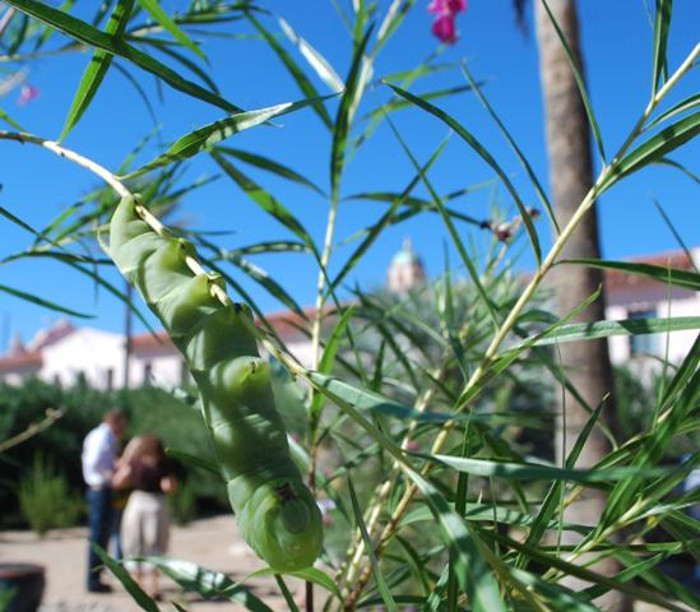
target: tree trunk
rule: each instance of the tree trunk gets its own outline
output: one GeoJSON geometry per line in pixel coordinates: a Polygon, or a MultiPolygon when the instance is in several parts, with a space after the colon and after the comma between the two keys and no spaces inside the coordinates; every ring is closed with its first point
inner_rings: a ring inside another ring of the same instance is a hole
{"type": "MultiPolygon", "coordinates": [[[[566,225],[593,184],[590,130],[585,110],[565,51],[542,3],[535,0],[537,39],[540,56],[540,72],[545,108],[550,181],[555,214],[561,228],[566,225]]],[[[605,395],[613,391],[613,381],[607,342],[603,340],[562,344],[559,349],[562,365],[569,380],[591,408],[595,408],[605,395]]],[[[560,315],[569,312],[601,286],[603,279],[601,271],[579,266],[556,266],[550,275],[555,291],[557,308],[560,315]]],[[[558,393],[558,410],[566,419],[559,419],[555,442],[558,461],[571,449],[589,414],[568,391],[563,399],[558,393]]],[[[600,253],[596,210],[594,206],[566,245],[561,258],[598,258],[600,253]]],[[[561,28],[582,74],[583,70],[579,40],[578,18],[574,0],[548,0],[548,5],[561,28]]],[[[594,525],[598,523],[605,504],[605,496],[600,492],[588,489],[585,498],[570,507],[564,516],[566,521],[594,525]]],[[[589,467],[605,456],[610,450],[608,442],[597,428],[592,432],[576,466],[589,467]]],[[[605,319],[605,299],[602,293],[600,298],[577,318],[583,322],[605,319]]],[[[626,601],[615,592],[603,604],[605,609],[626,610],[626,601]]],[[[609,576],[619,572],[616,562],[605,562],[595,568],[609,576]]],[[[606,402],[604,414],[609,424],[614,413],[614,399],[611,395],[606,402]]]]}

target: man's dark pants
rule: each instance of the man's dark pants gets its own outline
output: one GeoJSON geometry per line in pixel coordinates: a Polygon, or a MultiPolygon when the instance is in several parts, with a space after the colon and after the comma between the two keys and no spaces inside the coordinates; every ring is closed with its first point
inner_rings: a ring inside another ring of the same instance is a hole
{"type": "MultiPolygon", "coordinates": [[[[88,515],[90,534],[90,540],[106,550],[108,543],[112,522],[111,492],[107,486],[102,488],[88,488],[87,493],[88,515]]],[[[102,562],[98,555],[89,547],[87,586],[89,590],[97,588],[100,583],[100,568],[102,562]]]]}

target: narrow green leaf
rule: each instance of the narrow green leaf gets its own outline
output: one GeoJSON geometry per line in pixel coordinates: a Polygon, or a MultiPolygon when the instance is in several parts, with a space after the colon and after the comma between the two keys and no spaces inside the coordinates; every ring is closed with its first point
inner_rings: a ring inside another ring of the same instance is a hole
{"type": "Polygon", "coordinates": [[[130,575],[128,571],[113,559],[95,542],[91,542],[90,545],[92,549],[100,558],[105,565],[115,576],[121,583],[135,602],[140,608],[149,612],[159,612],[159,608],[153,599],[147,595],[130,575]]]}
{"type": "Polygon", "coordinates": [[[354,104],[360,80],[363,55],[367,46],[372,30],[370,26],[359,44],[355,49],[351,66],[334,125],[331,155],[330,180],[331,186],[331,201],[338,201],[340,186],[340,181],[345,161],[345,155],[347,147],[347,139],[350,127],[351,110],[354,104]]]}
{"type": "Polygon", "coordinates": [[[164,11],[156,0],[138,0],[139,4],[168,32],[179,42],[185,47],[189,49],[203,60],[207,59],[204,53],[182,30],[168,14],[164,11]]]}
{"type": "Polygon", "coordinates": [[[189,95],[200,99],[231,113],[238,113],[242,110],[220,96],[211,92],[187,80],[151,56],[124,42],[116,40],[111,36],[81,20],[36,0],[7,0],[9,4],[55,29],[80,42],[113,55],[124,58],[160,78],[174,88],[189,95]]]}
{"type": "Polygon", "coordinates": [[[700,131],[700,112],[696,112],[665,128],[641,144],[614,166],[613,173],[600,185],[600,194],[621,178],[635,172],[652,163],[656,162],[672,151],[693,139],[700,131]]]}
{"type": "Polygon", "coordinates": [[[476,267],[465,247],[460,235],[446,210],[442,201],[415,158],[408,146],[391,119],[388,115],[386,119],[392,131],[401,145],[429,192],[437,209],[438,209],[461,259],[481,299],[486,307],[495,329],[499,327],[498,317],[493,304],[481,281],[476,267]]]}
{"type": "Polygon", "coordinates": [[[673,106],[649,122],[645,128],[645,131],[677,115],[694,109],[700,105],[700,93],[692,95],[673,106]]]}
{"type": "Polygon", "coordinates": [[[638,262],[631,262],[591,259],[572,259],[562,261],[561,264],[571,264],[607,270],[616,270],[630,275],[645,277],[663,283],[681,287],[700,292],[700,274],[694,272],[638,262]]]}
{"type": "MultiPolygon", "coordinates": [[[[310,567],[305,569],[285,574],[301,580],[311,582],[323,588],[340,600],[342,602],[342,596],[334,580],[326,573],[322,570],[314,567],[310,567]]],[[[263,576],[274,575],[275,571],[270,568],[264,568],[254,572],[248,576],[248,579],[263,576]]]]}
{"type": "Polygon", "coordinates": [[[475,81],[468,70],[465,61],[462,64],[462,71],[477,95],[482,104],[491,116],[497,125],[528,175],[539,198],[548,214],[549,218],[557,233],[560,234],[560,229],[550,203],[534,171],[529,163],[501,120],[484,95],[481,90],[481,85],[475,81]]]}
{"type": "MultiPolygon", "coordinates": [[[[96,50],[83,75],[58,141],[63,141],[78,122],[87,109],[97,92],[110,66],[113,56],[101,50],[96,50]]],[[[105,33],[112,36],[117,40],[121,39],[132,13],[134,0],[119,0],[112,13],[105,29],[105,33]]]]}
{"type": "Polygon", "coordinates": [[[218,149],[214,149],[211,153],[212,158],[233,181],[237,183],[244,192],[259,206],[266,212],[291,231],[307,245],[310,249],[315,250],[313,239],[298,219],[281,203],[268,192],[239,170],[219,153],[218,149]]]}
{"type": "Polygon", "coordinates": [[[132,179],[147,173],[155,169],[176,161],[187,159],[237,133],[264,123],[272,118],[296,111],[311,104],[311,100],[303,100],[292,103],[285,103],[265,108],[234,114],[226,118],[214,122],[197,129],[181,137],[171,145],[165,153],[152,160],[142,167],[122,177],[124,179],[132,179]]]}
{"type": "Polygon", "coordinates": [[[220,469],[216,463],[199,455],[194,455],[172,448],[166,448],[166,454],[181,462],[195,467],[216,475],[223,480],[223,476],[220,469]]]}
{"type": "Polygon", "coordinates": [[[162,558],[158,557],[148,557],[147,560],[155,565],[166,575],[186,590],[196,592],[206,598],[212,598],[221,597],[243,606],[248,610],[255,612],[272,612],[271,608],[247,588],[232,581],[227,575],[220,572],[209,570],[189,561],[162,558]]]}
{"type": "Polygon", "coordinates": [[[541,247],[529,212],[521,200],[515,188],[508,177],[497,162],[473,135],[450,115],[426,101],[394,85],[387,83],[397,94],[407,99],[417,106],[431,114],[453,129],[497,174],[510,194],[519,210],[523,222],[529,237],[538,265],[541,261],[541,247]]]}
{"type": "Polygon", "coordinates": [[[277,55],[290,73],[301,91],[306,97],[312,100],[312,106],[328,129],[332,129],[333,125],[331,118],[322,102],[327,98],[321,98],[317,90],[307,77],[303,71],[280,44],[275,37],[270,34],[252,14],[247,15],[249,20],[277,55]]]}
{"type": "Polygon", "coordinates": [[[663,157],[652,162],[653,164],[669,166],[675,168],[683,173],[697,184],[700,184],[700,175],[693,172],[681,164],[676,161],[666,157],[663,157]]]}
{"type": "Polygon", "coordinates": [[[462,588],[467,593],[471,608],[476,612],[497,612],[506,610],[498,585],[485,561],[480,546],[469,526],[450,507],[434,486],[413,470],[406,469],[405,473],[414,482],[425,497],[434,516],[438,523],[446,544],[455,555],[455,572],[462,588]]]}
{"type": "Polygon", "coordinates": [[[668,38],[672,14],[672,0],[656,0],[656,6],[654,26],[654,37],[652,81],[652,99],[657,91],[667,77],[667,59],[666,55],[668,38]]]}
{"type": "MultiPolygon", "coordinates": [[[[631,319],[623,319],[619,321],[596,321],[592,323],[573,323],[569,325],[564,325],[536,340],[529,346],[542,346],[550,344],[558,344],[564,342],[577,342],[581,340],[595,340],[612,336],[632,336],[648,334],[656,334],[693,329],[700,329],[700,317],[672,317],[670,318],[631,319]]],[[[528,343],[524,342],[512,347],[512,350],[518,350],[528,343]]]]}
{"type": "Polygon", "coordinates": [[[279,17],[279,23],[282,30],[287,37],[295,46],[324,82],[333,93],[338,93],[342,92],[345,86],[342,80],[328,60],[322,55],[304,39],[296,33],[290,25],[283,19],[279,17]]]}
{"type": "Polygon", "coordinates": [[[209,75],[209,74],[196,63],[180,52],[175,50],[170,42],[157,38],[142,36],[130,38],[132,41],[142,45],[149,45],[154,47],[167,56],[171,57],[184,66],[199,78],[213,93],[220,94],[219,88],[216,83],[209,75]]]}
{"type": "MultiPolygon", "coordinates": [[[[355,306],[352,306],[345,310],[341,318],[334,327],[330,337],[325,345],[321,359],[319,363],[318,370],[321,374],[330,374],[334,366],[341,339],[345,333],[347,328],[355,313],[355,306]]],[[[316,431],[321,416],[323,404],[325,398],[320,392],[313,395],[309,410],[310,420],[310,434],[314,440],[316,431]]]]}
{"type": "Polygon", "coordinates": [[[359,506],[352,480],[348,472],[347,479],[349,492],[357,526],[360,532],[365,545],[365,550],[369,558],[372,571],[378,589],[386,608],[390,612],[398,612],[398,609],[379,565],[374,549],[374,545],[370,537],[365,524],[362,511],[359,506]]]}
{"type": "Polygon", "coordinates": [[[0,119],[12,127],[20,131],[26,131],[23,127],[12,119],[4,110],[0,109],[0,119]]]}
{"type": "MultiPolygon", "coordinates": [[[[558,480],[553,482],[544,499],[536,518],[532,521],[525,546],[536,547],[547,529],[559,503],[565,481],[558,480]]],[[[566,469],[573,469],[594,427],[598,422],[600,415],[605,404],[605,399],[597,407],[580,432],[564,463],[566,469]]],[[[526,555],[521,552],[516,561],[516,567],[524,568],[527,563],[526,555]]]]}
{"type": "Polygon", "coordinates": [[[695,271],[697,276],[698,284],[696,290],[700,287],[700,271],[695,263],[693,255],[668,215],[660,203],[656,198],[652,198],[654,204],[665,223],[673,235],[679,245],[684,252],[690,264],[695,271]]]}
{"type": "Polygon", "coordinates": [[[94,318],[94,315],[85,314],[59,305],[51,301],[44,299],[32,294],[0,284],[0,291],[51,310],[65,313],[80,318],[94,318]]]}
{"type": "Polygon", "coordinates": [[[508,349],[508,352],[519,350],[526,346],[541,346],[575,341],[590,340],[622,335],[638,335],[700,329],[700,317],[673,317],[666,318],[627,319],[612,321],[603,321],[562,325],[550,333],[544,334],[538,339],[531,343],[527,341],[508,349]]]}
{"type": "Polygon", "coordinates": [[[267,157],[238,149],[222,146],[218,146],[216,151],[225,155],[232,156],[244,162],[271,173],[291,181],[307,186],[323,197],[327,197],[324,191],[320,189],[317,185],[294,170],[267,157]]]}
{"type": "Polygon", "coordinates": [[[396,212],[406,201],[412,191],[424,175],[432,166],[439,157],[447,144],[446,138],[438,147],[423,167],[418,169],[419,174],[414,178],[399,196],[392,203],[385,212],[375,224],[368,228],[365,238],[346,261],[342,268],[330,284],[328,291],[329,293],[336,289],[342,281],[362,259],[364,255],[386,227],[391,224],[396,212]]]}
{"type": "Polygon", "coordinates": [[[543,594],[548,599],[547,603],[550,604],[552,610],[563,610],[579,612],[595,612],[600,609],[587,601],[581,598],[578,594],[563,586],[558,584],[546,581],[536,574],[517,569],[511,569],[512,576],[525,586],[543,594]]]}
{"type": "Polygon", "coordinates": [[[542,0],[543,5],[553,25],[568,58],[570,66],[580,93],[597,146],[600,157],[605,166],[606,160],[604,149],[603,141],[599,126],[593,110],[579,66],[566,39],[559,25],[553,15],[546,0],[542,0]]]}

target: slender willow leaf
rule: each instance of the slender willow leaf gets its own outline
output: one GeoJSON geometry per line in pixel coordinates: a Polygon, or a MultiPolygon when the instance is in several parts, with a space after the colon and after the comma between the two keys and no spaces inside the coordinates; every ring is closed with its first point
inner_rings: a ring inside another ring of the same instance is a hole
{"type": "MultiPolygon", "coordinates": [[[[310,567],[303,570],[287,573],[286,575],[306,581],[311,582],[325,589],[341,601],[342,601],[342,596],[334,580],[323,571],[314,567],[310,567]]],[[[254,572],[246,577],[251,579],[257,577],[274,575],[275,571],[270,568],[264,568],[254,572]]]]}
{"type": "MultiPolygon", "coordinates": [[[[346,309],[338,323],[335,325],[330,337],[326,343],[318,368],[318,372],[322,374],[330,374],[333,369],[341,338],[345,334],[347,327],[355,313],[355,307],[351,306],[350,308],[346,309]]],[[[310,427],[312,438],[315,437],[315,430],[320,420],[324,397],[322,394],[318,393],[313,397],[309,411],[311,424],[310,427]]]]}
{"type": "Polygon", "coordinates": [[[338,201],[341,177],[345,160],[345,155],[347,147],[347,139],[350,127],[351,113],[360,82],[360,76],[363,56],[373,27],[369,27],[359,45],[355,49],[352,63],[334,125],[331,155],[330,180],[332,201],[338,201]]]}
{"type": "Polygon", "coordinates": [[[158,77],[174,88],[187,94],[207,102],[230,113],[239,113],[241,109],[223,98],[185,79],[171,69],[147,54],[128,44],[118,40],[81,20],[36,0],[7,0],[9,4],[80,42],[113,55],[126,59],[158,77]]]}
{"type": "Polygon", "coordinates": [[[495,308],[481,281],[476,267],[465,247],[460,235],[446,210],[442,201],[425,174],[391,119],[387,115],[386,119],[391,129],[415,168],[419,173],[421,179],[431,195],[434,204],[438,209],[452,240],[469,275],[491,318],[495,329],[499,328],[499,323],[495,308]]]}
{"type": "Polygon", "coordinates": [[[363,518],[363,514],[358,502],[350,474],[347,475],[348,488],[357,527],[360,531],[370,563],[371,569],[378,589],[386,608],[390,612],[397,612],[398,609],[380,567],[374,550],[374,546],[368,532],[363,518]]]}
{"type": "Polygon", "coordinates": [[[470,132],[450,115],[426,101],[392,84],[387,84],[398,94],[439,119],[451,128],[494,170],[506,187],[519,210],[533,249],[537,262],[541,264],[541,247],[529,212],[521,200],[515,188],[508,177],[493,157],[470,132]]]}
{"type": "Polygon", "coordinates": [[[698,288],[700,288],[700,271],[695,263],[695,260],[690,250],[682,238],[679,231],[675,227],[670,218],[660,203],[656,198],[652,198],[652,201],[662,217],[665,223],[684,252],[689,262],[697,274],[698,284],[698,288]]]}
{"type": "Polygon", "coordinates": [[[236,182],[247,195],[266,212],[291,231],[298,237],[311,249],[315,251],[314,242],[305,228],[291,212],[281,203],[269,193],[251,179],[245,175],[219,153],[215,148],[211,153],[212,157],[227,175],[236,182]]]}
{"type": "Polygon", "coordinates": [[[20,131],[25,131],[23,127],[12,119],[4,110],[0,109],[0,119],[12,127],[20,131]]]}
{"type": "Polygon", "coordinates": [[[656,265],[633,262],[616,261],[593,259],[574,259],[561,261],[565,264],[571,264],[603,269],[620,271],[635,276],[642,276],[663,283],[690,289],[694,291],[700,291],[700,274],[693,272],[656,265]]]}
{"type": "MultiPolygon", "coordinates": [[[[368,112],[359,119],[363,121],[381,118],[387,113],[396,111],[411,107],[411,103],[405,100],[393,98],[385,104],[368,112]]],[[[474,88],[470,85],[467,86],[458,86],[417,94],[422,100],[434,100],[460,93],[470,91],[474,88]]],[[[367,139],[365,134],[363,140],[367,139]]]]}
{"type": "Polygon", "coordinates": [[[138,0],[139,4],[168,32],[179,42],[185,47],[189,49],[203,60],[207,59],[204,53],[178,26],[175,22],[161,7],[157,0],[138,0]]]}
{"type": "Polygon", "coordinates": [[[168,41],[164,41],[160,39],[149,37],[134,37],[132,40],[140,44],[153,46],[162,53],[171,57],[188,69],[200,79],[210,90],[218,95],[220,94],[219,89],[215,81],[198,65],[183,54],[172,48],[174,46],[168,41]]]}
{"type": "Polygon", "coordinates": [[[571,49],[559,25],[551,11],[546,0],[541,0],[556,32],[565,51],[581,97],[589,122],[591,126],[600,156],[604,164],[606,159],[604,149],[603,141],[599,126],[592,107],[580,69],[580,65],[575,58],[571,49]]]}
{"type": "Polygon", "coordinates": [[[216,463],[199,455],[193,455],[177,449],[167,448],[165,453],[169,456],[181,462],[195,467],[216,475],[217,477],[224,479],[220,469],[216,463]]]}
{"type": "Polygon", "coordinates": [[[287,22],[283,19],[279,17],[279,23],[282,30],[287,37],[295,46],[332,92],[338,93],[342,92],[345,86],[342,80],[328,60],[309,44],[306,40],[299,36],[287,22]]]}
{"type": "Polygon", "coordinates": [[[225,155],[232,156],[251,165],[291,181],[307,186],[323,197],[327,197],[324,191],[320,189],[317,185],[294,170],[267,157],[234,148],[219,146],[216,151],[225,155]]]}
{"type": "Polygon", "coordinates": [[[603,321],[562,325],[550,333],[544,335],[530,344],[523,342],[507,350],[517,351],[525,346],[542,346],[574,341],[591,340],[621,335],[638,335],[700,329],[700,317],[674,317],[666,318],[627,319],[612,321],[603,321]]]}
{"type": "Polygon", "coordinates": [[[667,78],[667,56],[666,58],[667,45],[672,13],[672,0],[656,0],[656,9],[654,27],[654,39],[652,81],[652,98],[658,89],[667,78]]]}
{"type": "Polygon", "coordinates": [[[65,313],[80,318],[94,318],[94,315],[90,315],[75,311],[29,293],[3,285],[0,285],[0,292],[4,292],[11,295],[43,307],[56,311],[65,313]]]}
{"type": "Polygon", "coordinates": [[[669,166],[679,170],[696,183],[700,185],[700,175],[697,174],[691,171],[681,164],[669,158],[664,157],[656,160],[652,162],[653,164],[669,166]]]}
{"type": "Polygon", "coordinates": [[[158,119],[152,104],[148,96],[143,88],[136,78],[125,68],[116,61],[113,65],[114,69],[122,75],[132,86],[143,103],[155,127],[158,127],[158,119]]]}
{"type": "MultiPolygon", "coordinates": [[[[536,547],[548,527],[560,500],[564,485],[563,481],[558,480],[554,482],[547,493],[536,517],[532,522],[525,546],[536,547]]],[[[599,404],[582,429],[566,459],[564,466],[567,469],[573,469],[593,429],[600,417],[605,401],[599,404]]],[[[524,568],[527,563],[525,554],[521,552],[516,561],[516,567],[524,568]]]]}
{"type": "Polygon", "coordinates": [[[637,467],[630,467],[599,469],[573,469],[529,463],[512,463],[482,459],[464,458],[442,455],[431,455],[430,459],[444,464],[462,472],[484,477],[498,477],[513,480],[563,480],[587,484],[594,483],[604,483],[629,477],[632,475],[653,477],[666,472],[661,468],[641,469],[637,467]]]}
{"type": "Polygon", "coordinates": [[[700,93],[694,94],[676,104],[655,118],[653,121],[649,122],[645,128],[647,130],[665,121],[678,114],[695,109],[696,107],[700,106],[700,93]]]}
{"type": "Polygon", "coordinates": [[[655,162],[692,139],[700,132],[700,112],[696,112],[665,128],[641,144],[615,165],[613,173],[604,181],[600,188],[600,194],[621,178],[637,171],[649,164],[655,162]]]}
{"type": "Polygon", "coordinates": [[[99,556],[102,561],[122,584],[134,601],[138,604],[140,608],[149,612],[159,612],[158,606],[152,598],[147,595],[124,567],[113,559],[95,542],[91,542],[90,546],[95,553],[99,556]]]}
{"type": "Polygon", "coordinates": [[[332,121],[328,112],[323,104],[325,98],[321,98],[318,91],[306,76],[303,71],[280,44],[275,37],[270,34],[252,14],[248,14],[247,17],[253,25],[270,46],[280,59],[294,79],[302,93],[308,98],[312,100],[312,106],[328,129],[332,129],[333,125],[332,121]]]}
{"type": "Polygon", "coordinates": [[[432,512],[438,522],[446,544],[454,554],[456,574],[462,588],[467,593],[472,610],[476,612],[492,612],[505,611],[506,607],[501,597],[498,585],[485,561],[482,549],[483,544],[478,543],[469,525],[452,510],[442,495],[436,490],[434,486],[413,470],[406,469],[405,473],[416,485],[425,497],[432,512]]]}
{"type": "Polygon", "coordinates": [[[517,569],[511,569],[512,576],[525,586],[542,594],[546,597],[552,610],[563,610],[575,612],[595,612],[599,610],[596,606],[581,598],[580,595],[561,585],[555,583],[549,582],[534,574],[517,569]]]}
{"type": "MultiPolygon", "coordinates": [[[[98,90],[112,62],[113,56],[101,50],[96,50],[84,73],[73,101],[58,141],[64,140],[80,119],[87,109],[98,90]]],[[[122,36],[130,18],[135,0],[119,0],[105,28],[105,33],[119,40],[122,36]]]]}
{"type": "Polygon", "coordinates": [[[335,289],[357,264],[386,227],[391,224],[396,212],[405,202],[414,188],[425,174],[432,166],[442,153],[447,143],[446,138],[439,146],[423,167],[418,169],[419,174],[412,180],[399,197],[395,199],[378,221],[367,230],[365,238],[348,259],[341,270],[333,280],[329,287],[328,291],[331,292],[335,289]]]}
{"type": "Polygon", "coordinates": [[[212,598],[221,597],[238,604],[242,605],[248,610],[255,612],[272,612],[272,609],[245,587],[235,583],[225,574],[207,569],[188,561],[155,557],[148,557],[147,560],[155,565],[167,576],[173,580],[184,589],[196,592],[206,598],[212,598]]]}
{"type": "Polygon", "coordinates": [[[534,171],[529,163],[501,120],[484,95],[481,90],[481,84],[476,82],[468,70],[465,61],[462,64],[462,71],[477,95],[482,104],[489,113],[493,119],[528,175],[539,198],[545,208],[557,234],[561,232],[550,203],[534,171]]]}
{"type": "Polygon", "coordinates": [[[233,135],[261,124],[274,117],[283,115],[297,110],[311,104],[311,100],[304,100],[292,103],[285,103],[270,107],[235,114],[204,126],[185,135],[172,144],[166,152],[149,162],[145,166],[122,177],[126,179],[131,179],[173,162],[187,159],[233,135]]]}

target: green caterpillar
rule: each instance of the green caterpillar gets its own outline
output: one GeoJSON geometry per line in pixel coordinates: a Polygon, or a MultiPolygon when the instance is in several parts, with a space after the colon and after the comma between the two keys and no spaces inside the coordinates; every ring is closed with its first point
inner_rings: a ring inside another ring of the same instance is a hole
{"type": "Polygon", "coordinates": [[[254,551],[277,572],[295,571],[312,565],[322,547],[322,528],[319,508],[290,457],[286,433],[274,404],[268,364],[260,358],[252,328],[253,320],[250,308],[240,304],[223,305],[212,293],[212,284],[223,284],[215,275],[192,273],[185,263],[186,255],[194,255],[194,247],[184,239],[158,235],[137,215],[135,197],[123,197],[112,218],[110,228],[110,254],[120,271],[139,291],[149,308],[158,316],[174,343],[184,356],[199,390],[205,419],[227,486],[228,495],[242,535],[254,551]]]}

